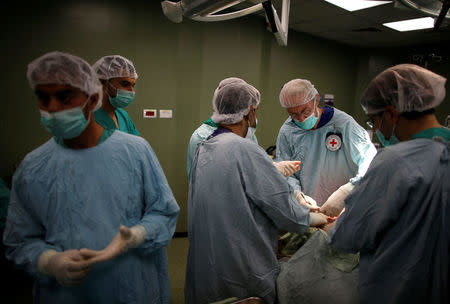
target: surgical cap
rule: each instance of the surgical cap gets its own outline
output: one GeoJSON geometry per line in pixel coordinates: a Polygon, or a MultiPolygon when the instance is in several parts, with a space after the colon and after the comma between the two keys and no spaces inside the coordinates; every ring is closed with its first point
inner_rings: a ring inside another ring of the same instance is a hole
{"type": "Polygon", "coordinates": [[[434,108],[440,104],[445,97],[446,90],[445,89],[446,78],[419,66],[411,64],[400,64],[387,69],[379,74],[370,82],[361,99],[361,104],[366,114],[376,114],[384,111],[387,105],[393,106],[399,113],[410,112],[422,112],[429,109],[434,108]]]}
{"type": "Polygon", "coordinates": [[[228,77],[230,78],[226,78],[221,81],[218,86],[217,89],[221,89],[224,86],[231,83],[245,83],[247,82],[242,79],[237,77],[228,77]]]}
{"type": "Polygon", "coordinates": [[[119,55],[112,55],[108,56],[105,56],[100,59],[95,63],[94,62],[93,68],[96,72],[99,79],[107,80],[112,78],[123,77],[127,77],[137,79],[138,75],[133,64],[130,60],[123,57],[119,55]]]}
{"type": "Polygon", "coordinates": [[[281,106],[285,108],[290,108],[299,106],[307,103],[313,100],[318,93],[314,86],[310,81],[302,79],[295,79],[286,83],[281,90],[279,97],[281,106]]]}
{"type": "Polygon", "coordinates": [[[77,88],[89,95],[99,94],[99,99],[94,110],[96,110],[101,107],[102,102],[102,86],[96,74],[89,64],[79,57],[70,54],[56,51],[45,54],[28,64],[27,76],[30,86],[34,91],[38,85],[58,84],[63,85],[69,85],[75,88],[77,88]]]}
{"type": "Polygon", "coordinates": [[[214,94],[213,101],[213,107],[214,111],[211,118],[216,123],[232,124],[237,123],[243,119],[243,117],[249,113],[249,109],[251,105],[258,107],[260,100],[260,94],[258,90],[246,82],[232,82],[221,86],[219,85],[214,94]]]}
{"type": "MultiPolygon", "coordinates": [[[[214,96],[215,96],[218,91],[226,85],[228,84],[235,83],[242,83],[246,84],[247,82],[240,78],[236,77],[228,77],[230,78],[226,78],[221,81],[215,91],[214,96]]],[[[256,107],[259,105],[260,99],[260,95],[259,91],[255,88],[253,87],[257,95],[257,97],[252,104],[255,108],[256,107]]],[[[216,97],[213,97],[213,101],[215,98],[216,97]]]]}

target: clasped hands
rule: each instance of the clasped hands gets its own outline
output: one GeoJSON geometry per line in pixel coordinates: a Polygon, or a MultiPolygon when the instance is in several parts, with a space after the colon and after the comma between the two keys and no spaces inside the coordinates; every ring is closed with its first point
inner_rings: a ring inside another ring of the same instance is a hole
{"type": "Polygon", "coordinates": [[[103,250],[93,250],[85,248],[78,250],[75,249],[59,252],[52,250],[48,250],[41,254],[38,263],[39,270],[44,274],[54,276],[61,285],[65,286],[69,286],[81,284],[87,277],[91,270],[94,264],[107,261],[121,254],[131,248],[137,247],[144,241],[146,232],[144,227],[139,225],[129,228],[123,225],[119,227],[119,231],[109,244],[103,250]]]}

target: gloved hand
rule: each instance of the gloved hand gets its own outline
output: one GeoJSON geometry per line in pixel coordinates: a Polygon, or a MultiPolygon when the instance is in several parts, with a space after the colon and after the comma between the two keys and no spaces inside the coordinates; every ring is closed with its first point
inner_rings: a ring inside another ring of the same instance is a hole
{"type": "Polygon", "coordinates": [[[301,161],[282,161],[278,162],[273,162],[274,165],[283,176],[288,177],[298,171],[300,168],[301,161]]]}
{"type": "Polygon", "coordinates": [[[317,211],[320,209],[317,205],[316,201],[312,198],[306,195],[302,192],[298,190],[296,190],[295,189],[294,194],[296,198],[299,203],[300,204],[309,208],[310,208],[310,211],[317,211]]]}
{"type": "Polygon", "coordinates": [[[60,252],[53,250],[47,250],[41,254],[38,263],[38,269],[43,273],[47,275],[54,276],[59,283],[63,286],[68,286],[81,284],[88,275],[93,265],[93,263],[87,260],[81,255],[79,250],[71,250],[60,252]]]}
{"type": "Polygon", "coordinates": [[[344,209],[345,205],[344,201],[345,199],[354,187],[350,182],[348,183],[343,185],[339,188],[333,193],[330,196],[320,209],[320,213],[321,212],[329,216],[335,217],[339,215],[343,209],[344,209]]]}
{"type": "Polygon", "coordinates": [[[328,222],[328,217],[325,215],[321,213],[315,212],[310,212],[310,226],[313,227],[320,227],[326,225],[328,222]]]}
{"type": "Polygon", "coordinates": [[[140,225],[135,226],[131,228],[121,225],[119,229],[119,233],[115,236],[107,247],[100,251],[92,250],[84,248],[80,250],[81,255],[93,263],[97,263],[106,261],[111,259],[121,254],[131,248],[137,247],[144,242],[146,233],[146,231],[144,227],[140,225]]]}

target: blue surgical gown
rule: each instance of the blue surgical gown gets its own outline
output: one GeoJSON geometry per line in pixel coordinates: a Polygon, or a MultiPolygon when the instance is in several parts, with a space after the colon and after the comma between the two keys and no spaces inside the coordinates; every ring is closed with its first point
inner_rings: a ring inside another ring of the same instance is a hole
{"type": "Polygon", "coordinates": [[[309,225],[309,209],[298,204],[293,194],[293,189],[273,165],[272,161],[263,149],[252,142],[233,133],[224,133],[200,143],[194,159],[188,197],[188,235],[190,244],[188,255],[185,291],[186,303],[193,304],[209,303],[231,297],[242,298],[252,296],[262,297],[267,303],[273,303],[276,299],[276,280],[279,270],[276,254],[278,228],[298,233],[304,233],[309,225]]]}
{"type": "MultiPolygon", "coordinates": [[[[207,138],[217,129],[217,125],[210,119],[209,119],[195,130],[190,139],[188,147],[187,162],[187,171],[188,177],[190,177],[193,159],[195,154],[198,144],[207,138]]],[[[251,140],[257,144],[258,142],[256,137],[253,133],[251,140]]]]}
{"type": "Polygon", "coordinates": [[[450,144],[422,138],[401,143],[382,149],[375,158],[366,174],[355,187],[345,201],[347,210],[339,217],[335,229],[330,232],[331,245],[337,249],[352,252],[360,251],[360,275],[359,290],[362,303],[450,303],[450,251],[450,144]]]}
{"type": "Polygon", "coordinates": [[[316,200],[319,206],[323,205],[330,195],[342,185],[350,182],[354,184],[363,176],[376,153],[376,149],[372,143],[367,132],[348,114],[335,108],[333,117],[322,127],[312,130],[304,130],[297,126],[291,118],[287,119],[280,129],[277,140],[276,149],[278,161],[289,160],[301,160],[300,170],[287,179],[294,188],[302,191],[316,200]],[[327,135],[336,131],[342,135],[342,145],[338,151],[330,151],[326,146],[327,135]]]}
{"type": "Polygon", "coordinates": [[[4,227],[6,220],[7,211],[10,197],[10,190],[7,186],[4,180],[0,178],[0,229],[1,231],[4,227]]]}
{"type": "Polygon", "coordinates": [[[136,128],[133,122],[126,111],[120,108],[116,108],[115,113],[118,123],[119,129],[116,125],[114,120],[101,108],[94,112],[94,116],[97,123],[103,127],[111,130],[118,129],[122,131],[126,133],[135,135],[139,136],[140,134],[136,128]]]}
{"type": "Polygon", "coordinates": [[[174,234],[179,208],[153,150],[143,138],[116,131],[106,141],[93,148],[78,150],[64,148],[56,143],[53,138],[40,147],[28,154],[14,174],[10,203],[4,237],[7,257],[36,278],[34,291],[35,303],[170,303],[170,293],[166,247],[174,234]],[[120,225],[130,226],[143,225],[147,231],[144,243],[112,260],[94,266],[87,279],[80,285],[72,287],[63,287],[53,278],[40,273],[37,266],[40,255],[45,251],[51,249],[61,252],[66,250],[86,248],[100,250],[106,247],[118,232],[120,225]]]}

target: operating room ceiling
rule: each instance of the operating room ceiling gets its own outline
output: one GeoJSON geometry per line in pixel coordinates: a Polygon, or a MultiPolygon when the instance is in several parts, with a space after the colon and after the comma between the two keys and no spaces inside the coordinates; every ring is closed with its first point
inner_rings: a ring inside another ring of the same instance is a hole
{"type": "MultiPolygon", "coordinates": [[[[445,19],[437,31],[431,29],[403,32],[399,32],[384,26],[383,23],[430,16],[422,12],[403,5],[395,5],[394,2],[374,7],[351,12],[331,4],[323,0],[291,0],[290,8],[289,27],[290,31],[296,31],[354,46],[367,48],[386,47],[414,46],[432,44],[450,44],[450,22],[449,17],[445,19]]],[[[281,15],[281,6],[282,0],[272,0],[273,5],[281,15]]],[[[257,14],[264,18],[264,12],[258,12],[257,14]]],[[[254,0],[249,2],[260,2],[254,0]]],[[[239,8],[240,3],[236,8],[239,8]]]]}

